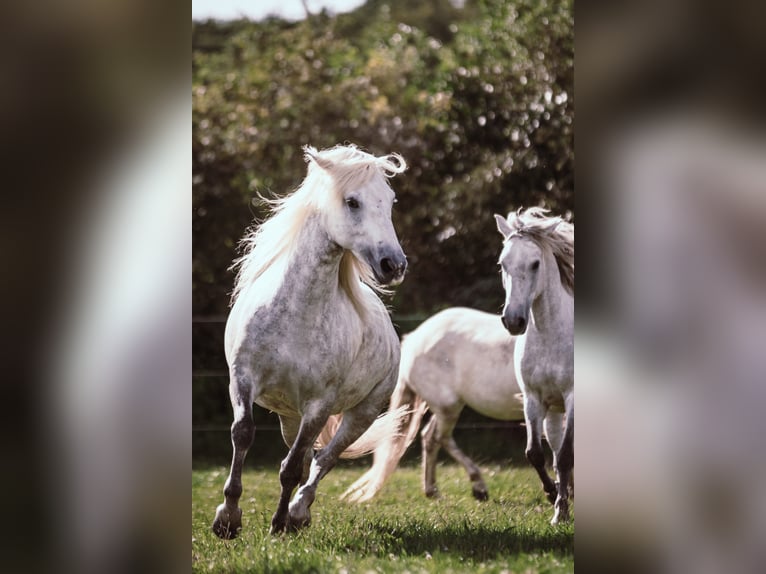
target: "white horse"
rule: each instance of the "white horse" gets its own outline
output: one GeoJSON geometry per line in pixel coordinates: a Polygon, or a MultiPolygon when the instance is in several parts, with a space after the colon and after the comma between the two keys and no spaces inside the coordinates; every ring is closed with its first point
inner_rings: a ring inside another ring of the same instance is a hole
{"type": "Polygon", "coordinates": [[[497,315],[467,308],[446,309],[431,317],[403,339],[399,378],[390,402],[390,412],[405,408],[410,410],[409,419],[405,419],[406,432],[391,435],[375,449],[373,466],[343,494],[351,501],[360,502],[372,499],[381,489],[414,439],[426,410],[430,409],[434,414],[422,432],[423,458],[423,485],[425,496],[438,497],[435,472],[439,448],[444,447],[451,456],[466,469],[472,484],[472,495],[480,501],[488,498],[487,487],[476,464],[458,448],[452,434],[461,412],[466,405],[486,416],[499,420],[518,421],[524,419],[520,388],[516,380],[513,362],[515,338],[508,335],[497,315]]]}
{"type": "Polygon", "coordinates": [[[406,268],[406,258],[400,246],[390,217],[395,196],[386,179],[406,170],[405,162],[397,153],[377,158],[352,146],[340,146],[319,152],[311,147],[304,148],[309,173],[294,194],[274,202],[274,215],[244,240],[250,249],[236,264],[239,270],[225,333],[225,350],[230,372],[229,390],[235,418],[231,428],[233,455],[230,474],[224,486],[225,502],[218,507],[212,529],[219,537],[233,538],[241,527],[241,477],[243,462],[254,437],[253,402],[279,414],[284,441],[291,448],[280,468],[281,496],[270,526],[273,533],[307,526],[318,483],[334,466],[341,454],[352,458],[372,451],[381,437],[394,431],[399,423],[394,414],[370,427],[395,386],[399,362],[399,342],[387,311],[374,290],[380,285],[400,283],[406,268]],[[343,413],[342,422],[326,446],[316,441],[331,415],[343,413]],[[303,484],[290,503],[294,488],[303,484]],[[313,452],[314,444],[325,447],[313,452]]]}
{"type": "Polygon", "coordinates": [[[537,471],[549,497],[556,495],[552,525],[567,520],[569,515],[568,491],[574,460],[574,226],[559,217],[548,217],[543,209],[532,208],[507,216],[495,215],[498,229],[504,237],[504,246],[499,260],[506,297],[502,315],[503,325],[517,338],[514,359],[516,374],[524,396],[524,413],[527,430],[526,457],[537,471]],[[559,484],[554,484],[545,469],[541,438],[543,422],[550,412],[564,412],[564,424],[546,425],[546,432],[551,444],[560,444],[559,448],[554,448],[554,465],[559,484]],[[563,439],[551,437],[563,431],[563,439]]]}

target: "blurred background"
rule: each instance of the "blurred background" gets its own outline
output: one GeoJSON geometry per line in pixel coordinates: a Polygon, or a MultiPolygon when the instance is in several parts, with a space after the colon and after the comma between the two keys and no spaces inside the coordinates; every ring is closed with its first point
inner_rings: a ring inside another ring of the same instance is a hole
{"type": "MultiPolygon", "coordinates": [[[[259,3],[257,14],[243,4],[239,14],[223,5],[196,4],[192,28],[193,124],[193,313],[194,352],[193,443],[195,460],[227,464],[230,456],[228,378],[223,352],[223,332],[234,275],[227,269],[238,254],[237,243],[249,226],[269,215],[257,198],[287,195],[300,183],[306,171],[301,147],[307,144],[322,148],[350,142],[376,155],[399,152],[409,164],[407,172],[391,181],[398,198],[392,219],[409,262],[407,277],[388,301],[396,327],[402,335],[439,310],[460,304],[499,314],[504,296],[497,264],[501,243],[493,215],[537,204],[574,219],[574,178],[573,15],[571,2],[476,0],[370,0],[366,2],[297,2],[259,3]]],[[[473,456],[518,460],[524,433],[519,424],[505,424],[465,412],[461,427],[471,432],[456,437],[473,456]]],[[[248,456],[248,464],[276,461],[284,455],[276,416],[254,408],[261,438],[248,456]]]]}
{"type": "Polygon", "coordinates": [[[766,339],[766,127],[764,119],[766,52],[766,11],[762,2],[629,1],[617,3],[579,3],[576,28],[577,158],[579,276],[576,307],[577,447],[577,559],[581,568],[625,572],[760,572],[766,562],[766,493],[758,486],[766,468],[764,346],[766,339]]]}

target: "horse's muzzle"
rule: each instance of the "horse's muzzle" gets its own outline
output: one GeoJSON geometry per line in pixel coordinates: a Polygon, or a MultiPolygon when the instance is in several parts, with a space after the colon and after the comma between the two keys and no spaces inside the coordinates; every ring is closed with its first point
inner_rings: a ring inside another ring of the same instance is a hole
{"type": "Polygon", "coordinates": [[[527,320],[522,316],[516,316],[509,319],[504,315],[502,315],[501,320],[504,327],[508,330],[511,335],[516,336],[523,334],[526,330],[527,326],[527,320]]]}
{"type": "Polygon", "coordinates": [[[372,269],[376,276],[376,280],[383,285],[395,285],[400,283],[403,279],[407,266],[406,257],[403,254],[384,257],[379,261],[377,268],[372,269]]]}

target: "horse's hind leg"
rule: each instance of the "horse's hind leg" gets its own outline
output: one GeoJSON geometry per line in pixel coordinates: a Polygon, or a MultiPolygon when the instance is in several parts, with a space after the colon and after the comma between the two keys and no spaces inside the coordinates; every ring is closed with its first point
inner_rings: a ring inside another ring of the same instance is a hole
{"type": "MultiPolygon", "coordinates": [[[[290,417],[280,414],[279,417],[282,437],[288,449],[292,447],[296,439],[301,421],[300,417],[290,417]]],[[[305,483],[308,477],[311,461],[314,453],[312,448],[306,450],[304,457],[303,468],[300,481],[301,485],[305,483]]]]}
{"type": "Polygon", "coordinates": [[[439,493],[436,484],[436,462],[441,445],[436,436],[438,424],[436,415],[433,413],[431,418],[421,432],[422,448],[423,486],[425,496],[431,498],[439,498],[439,493]]]}
{"type": "Polygon", "coordinates": [[[569,517],[569,504],[568,500],[569,490],[569,486],[574,460],[574,411],[573,398],[568,396],[567,402],[566,425],[563,441],[559,450],[556,454],[555,461],[556,470],[559,482],[558,485],[558,494],[554,505],[555,509],[554,516],[551,523],[556,525],[560,522],[567,521],[569,517]]]}
{"type": "Polygon", "coordinates": [[[524,398],[524,409],[525,421],[527,429],[527,443],[525,453],[527,459],[537,472],[542,484],[547,497],[551,503],[555,502],[557,495],[557,488],[545,469],[545,458],[541,443],[542,435],[543,420],[546,414],[545,410],[536,398],[527,392],[524,398]]]}
{"type": "Polygon", "coordinates": [[[243,378],[238,378],[230,383],[230,396],[234,413],[234,419],[231,429],[231,437],[233,448],[233,454],[230,472],[224,487],[225,502],[218,506],[212,528],[216,535],[222,538],[232,538],[236,537],[241,526],[242,510],[237,506],[242,493],[241,473],[246,455],[252,443],[255,430],[252,412],[252,386],[249,381],[243,378]]]}

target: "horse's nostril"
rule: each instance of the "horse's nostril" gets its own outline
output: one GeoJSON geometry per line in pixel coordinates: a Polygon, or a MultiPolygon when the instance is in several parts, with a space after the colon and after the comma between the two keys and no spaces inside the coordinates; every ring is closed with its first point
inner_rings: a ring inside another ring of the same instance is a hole
{"type": "Polygon", "coordinates": [[[501,316],[501,321],[503,325],[507,330],[508,328],[508,324],[504,316],[501,316]]]}
{"type": "Polygon", "coordinates": [[[389,258],[383,258],[380,263],[380,267],[384,274],[391,274],[395,271],[396,267],[393,261],[389,258]]]}

